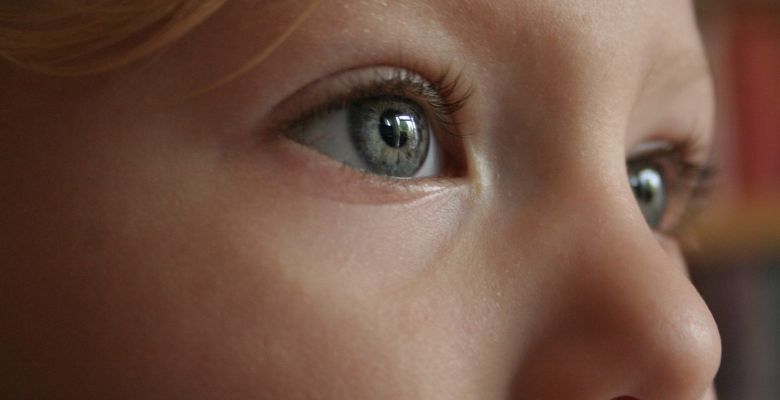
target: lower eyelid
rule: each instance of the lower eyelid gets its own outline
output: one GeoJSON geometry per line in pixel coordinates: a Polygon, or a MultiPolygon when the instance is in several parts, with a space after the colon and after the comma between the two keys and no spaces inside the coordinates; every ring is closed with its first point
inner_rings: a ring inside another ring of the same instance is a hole
{"type": "Polygon", "coordinates": [[[329,199],[339,202],[358,204],[379,204],[412,202],[428,196],[447,191],[460,190],[468,186],[466,179],[438,179],[434,178],[402,179],[393,178],[372,174],[350,167],[315,150],[292,140],[279,140],[270,145],[264,153],[273,166],[274,171],[270,171],[272,179],[283,179],[284,190],[297,190],[308,196],[329,199]]]}

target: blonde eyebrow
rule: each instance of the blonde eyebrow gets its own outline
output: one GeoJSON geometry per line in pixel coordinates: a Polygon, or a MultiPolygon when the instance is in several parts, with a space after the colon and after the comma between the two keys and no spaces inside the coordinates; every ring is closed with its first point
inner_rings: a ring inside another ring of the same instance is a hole
{"type": "Polygon", "coordinates": [[[320,4],[322,0],[313,0],[306,7],[281,34],[268,45],[242,65],[231,73],[210,84],[194,95],[197,95],[210,91],[230,82],[251,70],[264,61],[269,57],[304,23],[320,4]]]}

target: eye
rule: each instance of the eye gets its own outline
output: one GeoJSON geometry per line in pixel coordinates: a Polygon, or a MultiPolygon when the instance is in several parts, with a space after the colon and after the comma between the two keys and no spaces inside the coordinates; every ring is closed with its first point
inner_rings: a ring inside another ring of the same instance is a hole
{"type": "Polygon", "coordinates": [[[650,144],[644,147],[650,150],[630,158],[627,163],[628,181],[638,205],[648,225],[655,230],[664,233],[674,233],[686,217],[702,204],[701,200],[707,196],[714,182],[714,173],[712,167],[688,161],[683,156],[688,153],[684,144],[679,146],[664,144],[650,144]]]}
{"type": "Polygon", "coordinates": [[[419,106],[401,98],[384,98],[380,97],[353,102],[349,110],[349,129],[359,154],[369,171],[377,174],[400,177],[411,177],[421,168],[427,157],[431,138],[429,126],[419,106]]]}
{"type": "Polygon", "coordinates": [[[291,135],[294,140],[311,147],[325,155],[357,169],[383,176],[402,178],[435,176],[441,173],[439,148],[423,108],[414,101],[400,96],[390,95],[381,95],[353,100],[344,105],[312,117],[297,126],[291,135]]]}
{"type": "Polygon", "coordinates": [[[659,167],[650,163],[633,163],[636,165],[629,165],[629,182],[635,198],[648,225],[653,229],[657,229],[665,213],[667,206],[667,196],[663,173],[659,167]]]}
{"type": "Polygon", "coordinates": [[[454,116],[465,103],[471,92],[461,87],[461,75],[450,75],[449,70],[442,71],[435,80],[428,80],[408,69],[389,67],[376,67],[344,72],[334,76],[321,79],[303,90],[295,99],[304,104],[312,102],[313,106],[303,108],[296,118],[286,124],[282,129],[286,136],[352,168],[376,175],[393,178],[417,178],[451,176],[463,173],[465,169],[461,137],[454,116]]]}

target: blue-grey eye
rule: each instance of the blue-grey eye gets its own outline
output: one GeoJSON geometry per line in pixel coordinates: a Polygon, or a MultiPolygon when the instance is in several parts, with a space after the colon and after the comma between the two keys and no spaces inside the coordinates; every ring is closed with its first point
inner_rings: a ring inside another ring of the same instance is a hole
{"type": "Polygon", "coordinates": [[[428,124],[420,107],[412,102],[399,97],[376,97],[354,101],[349,108],[349,130],[358,153],[371,173],[400,177],[411,177],[421,168],[428,153],[430,137],[428,124]]]}
{"type": "Polygon", "coordinates": [[[629,165],[629,182],[637,202],[649,226],[655,229],[658,228],[663,219],[667,206],[667,191],[662,173],[660,168],[650,163],[643,163],[638,165],[629,165]]]}
{"type": "Polygon", "coordinates": [[[424,111],[420,105],[404,97],[387,95],[356,99],[323,114],[311,117],[295,126],[290,135],[294,140],[311,147],[325,155],[358,169],[380,175],[403,178],[434,176],[441,174],[441,167],[437,144],[424,111]]]}

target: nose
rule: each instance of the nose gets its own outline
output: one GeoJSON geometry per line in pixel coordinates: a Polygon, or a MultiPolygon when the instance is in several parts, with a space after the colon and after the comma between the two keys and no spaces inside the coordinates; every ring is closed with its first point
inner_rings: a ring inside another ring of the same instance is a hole
{"type": "Polygon", "coordinates": [[[540,326],[516,376],[514,398],[545,399],[626,399],[649,400],[702,399],[712,396],[708,391],[720,362],[720,339],[712,316],[688,278],[672,244],[646,227],[637,208],[625,201],[629,194],[611,205],[603,201],[588,203],[588,207],[572,207],[561,212],[568,215],[566,246],[559,247],[557,259],[565,261],[550,267],[561,279],[548,304],[555,304],[540,326]]]}

